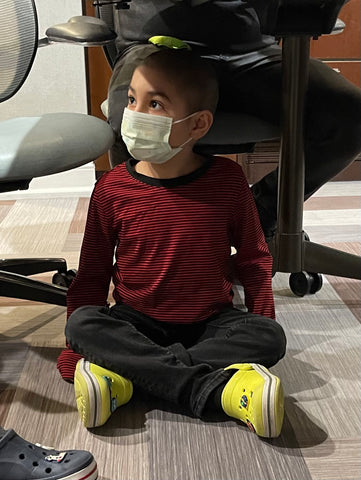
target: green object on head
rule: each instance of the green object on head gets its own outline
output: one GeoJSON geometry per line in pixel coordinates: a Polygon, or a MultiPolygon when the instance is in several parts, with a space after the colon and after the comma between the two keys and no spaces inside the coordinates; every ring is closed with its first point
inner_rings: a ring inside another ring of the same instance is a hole
{"type": "Polygon", "coordinates": [[[191,47],[185,42],[177,38],[168,36],[154,36],[148,39],[149,42],[159,47],[165,47],[173,49],[182,49],[191,50],[191,47]]]}

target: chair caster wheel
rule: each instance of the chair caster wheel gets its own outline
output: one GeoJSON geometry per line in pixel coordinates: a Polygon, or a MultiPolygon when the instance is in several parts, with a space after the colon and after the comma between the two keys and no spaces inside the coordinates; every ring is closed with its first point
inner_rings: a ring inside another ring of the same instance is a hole
{"type": "Polygon", "coordinates": [[[65,274],[64,272],[60,273],[60,272],[54,274],[52,279],[52,283],[59,286],[68,288],[71,284],[76,275],[77,271],[76,269],[70,269],[72,270],[68,270],[65,274]]]}
{"type": "Polygon", "coordinates": [[[323,278],[321,274],[310,272],[303,271],[301,272],[292,273],[289,278],[289,284],[290,288],[294,294],[300,297],[310,294],[314,294],[320,290],[323,284],[323,278]]]}

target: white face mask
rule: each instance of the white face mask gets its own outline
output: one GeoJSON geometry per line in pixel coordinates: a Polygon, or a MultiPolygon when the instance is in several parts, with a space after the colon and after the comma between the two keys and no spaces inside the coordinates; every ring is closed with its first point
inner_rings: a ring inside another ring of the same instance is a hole
{"type": "Polygon", "coordinates": [[[121,128],[121,134],[124,142],[131,156],[137,160],[160,164],[166,162],[179,153],[182,149],[193,138],[190,138],[180,146],[174,148],[170,146],[169,141],[172,125],[184,121],[199,112],[196,112],[182,119],[173,122],[172,118],[168,117],[138,112],[125,108],[121,128]]]}

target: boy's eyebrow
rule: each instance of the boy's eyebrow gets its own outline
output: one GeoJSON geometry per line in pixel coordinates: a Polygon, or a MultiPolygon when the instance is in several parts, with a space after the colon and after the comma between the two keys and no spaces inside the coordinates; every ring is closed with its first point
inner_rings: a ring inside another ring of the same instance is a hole
{"type": "MultiPolygon", "coordinates": [[[[170,100],[168,96],[164,93],[160,91],[148,91],[147,94],[151,96],[158,96],[162,97],[168,101],[169,103],[170,101],[170,100]]],[[[131,85],[129,85],[129,89],[132,93],[136,93],[134,89],[131,85]]]]}

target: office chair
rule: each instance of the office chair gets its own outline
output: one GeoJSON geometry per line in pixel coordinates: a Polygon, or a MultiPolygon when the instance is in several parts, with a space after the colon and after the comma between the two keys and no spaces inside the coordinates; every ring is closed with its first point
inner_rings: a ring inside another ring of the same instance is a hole
{"type": "MultiPolygon", "coordinates": [[[[37,117],[28,117],[16,118],[0,122],[0,193],[27,188],[33,178],[52,174],[74,168],[94,160],[107,151],[114,142],[114,135],[109,125],[100,119],[85,114],[71,113],[50,113],[37,117]]],[[[38,40],[38,28],[36,7],[33,0],[14,0],[6,2],[1,7],[4,20],[0,26],[0,102],[5,101],[15,95],[25,81],[31,69],[38,47],[57,40],[47,38],[38,40]]],[[[50,259],[48,258],[30,259],[0,259],[0,296],[4,296],[61,305],[66,305],[66,292],[75,272],[67,269],[66,259],[60,258],[50,259]],[[35,273],[57,271],[53,278],[53,284],[43,282],[27,277],[35,273]]],[[[114,34],[101,22],[94,18],[89,36],[89,20],[76,21],[66,41],[87,45],[101,45],[114,39],[114,34]]]]}
{"type": "Polygon", "coordinates": [[[274,260],[274,271],[291,273],[290,280],[291,290],[299,296],[309,293],[315,293],[322,285],[322,278],[318,272],[349,278],[361,279],[361,257],[314,243],[309,240],[302,227],[304,194],[304,151],[303,130],[304,126],[303,113],[308,80],[310,49],[310,38],[317,38],[323,34],[330,34],[335,27],[337,34],[342,28],[342,23],[337,23],[337,15],[346,1],[342,0],[312,1],[274,0],[269,3],[267,33],[274,35],[282,40],[282,82],[283,93],[281,135],[281,147],[279,167],[278,216],[276,235],[270,247],[274,260]]]}
{"type": "MultiPolygon", "coordinates": [[[[281,144],[279,164],[277,230],[274,238],[269,246],[274,260],[273,271],[291,273],[289,281],[291,290],[298,296],[316,293],[322,286],[322,273],[356,279],[361,279],[361,257],[313,243],[303,230],[304,171],[303,111],[308,79],[310,43],[311,38],[317,38],[323,34],[342,33],[344,26],[343,22],[336,17],[345,2],[341,0],[315,1],[273,0],[269,3],[266,33],[274,36],[282,41],[282,83],[283,95],[281,133],[281,144]]],[[[242,122],[242,116],[229,119],[222,117],[222,125],[216,125],[215,136],[212,130],[200,142],[200,152],[211,153],[213,146],[217,153],[235,153],[238,147],[234,145],[234,121],[242,122]],[[227,136],[227,129],[233,130],[231,138],[227,136]]]]}
{"type": "MultiPolygon", "coordinates": [[[[291,273],[289,281],[291,290],[298,296],[315,293],[322,287],[322,273],[350,278],[361,279],[361,257],[313,243],[303,230],[304,173],[303,110],[308,77],[310,40],[325,34],[340,33],[345,25],[337,17],[346,0],[269,0],[265,21],[265,33],[274,36],[282,41],[283,98],[281,129],[259,119],[248,115],[221,112],[217,111],[211,131],[197,144],[197,152],[205,154],[229,154],[251,152],[257,142],[274,139],[281,137],[281,146],[279,166],[278,217],[276,234],[269,246],[274,259],[274,271],[291,273]]],[[[114,12],[118,9],[131,7],[128,1],[109,1],[97,0],[93,2],[98,18],[103,19],[110,29],[114,29],[114,12]]],[[[117,53],[114,45],[110,43],[103,47],[109,63],[112,67],[117,53]]]]}

